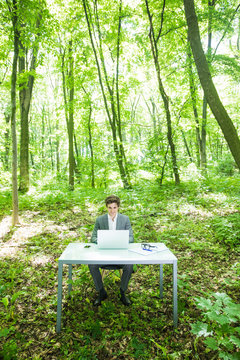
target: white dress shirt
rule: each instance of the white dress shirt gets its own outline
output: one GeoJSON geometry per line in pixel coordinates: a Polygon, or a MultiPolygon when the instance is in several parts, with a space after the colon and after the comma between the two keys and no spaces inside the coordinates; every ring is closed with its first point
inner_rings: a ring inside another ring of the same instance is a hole
{"type": "Polygon", "coordinates": [[[109,230],[116,230],[117,217],[118,215],[117,213],[115,217],[113,221],[112,219],[108,214],[108,220],[109,230]]]}

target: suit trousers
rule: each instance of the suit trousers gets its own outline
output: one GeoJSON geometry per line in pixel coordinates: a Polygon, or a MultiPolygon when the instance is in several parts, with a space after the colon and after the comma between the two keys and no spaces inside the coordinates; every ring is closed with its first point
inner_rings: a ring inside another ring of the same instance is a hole
{"type": "MultiPolygon", "coordinates": [[[[113,268],[120,269],[118,268],[123,269],[123,273],[121,279],[121,286],[120,284],[121,289],[125,292],[127,290],[129,281],[130,281],[131,275],[133,271],[133,265],[116,265],[115,268],[113,264],[113,266],[109,266],[109,268],[110,269],[115,269],[113,268]]],[[[88,265],[89,267],[90,272],[93,278],[94,283],[97,291],[100,291],[103,287],[102,274],[101,276],[100,268],[104,268],[106,267],[103,265],[88,265]]],[[[108,266],[106,266],[107,269],[108,267],[108,266]]]]}

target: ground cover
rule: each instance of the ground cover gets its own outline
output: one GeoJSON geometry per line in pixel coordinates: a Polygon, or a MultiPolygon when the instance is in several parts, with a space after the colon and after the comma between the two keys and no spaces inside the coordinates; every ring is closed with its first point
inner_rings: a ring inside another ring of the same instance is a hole
{"type": "Polygon", "coordinates": [[[160,187],[150,182],[135,187],[131,190],[96,190],[76,189],[73,193],[55,185],[48,185],[20,197],[20,225],[12,229],[10,225],[10,198],[8,192],[2,193],[0,200],[2,212],[0,230],[0,359],[58,359],[100,360],[105,359],[239,359],[239,304],[239,279],[240,205],[239,178],[223,179],[186,183],[177,187],[169,184],[160,187]],[[117,276],[106,278],[106,286],[109,296],[100,308],[92,307],[95,291],[87,266],[75,266],[73,270],[73,291],[71,297],[67,297],[67,269],[64,269],[63,327],[60,334],[55,333],[57,294],[57,259],[69,242],[89,242],[96,216],[104,212],[103,199],[112,192],[122,198],[121,211],[130,217],[136,241],[162,241],[178,256],[179,324],[177,330],[173,331],[172,314],[172,268],[164,265],[164,298],[159,300],[158,266],[136,266],[129,289],[133,305],[127,309],[120,303],[118,295],[119,280],[117,276]]]}

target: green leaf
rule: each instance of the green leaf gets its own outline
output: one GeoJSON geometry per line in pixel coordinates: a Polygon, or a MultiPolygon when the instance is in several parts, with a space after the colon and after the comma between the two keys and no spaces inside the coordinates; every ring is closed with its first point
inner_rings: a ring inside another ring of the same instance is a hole
{"type": "Polygon", "coordinates": [[[208,299],[201,297],[200,298],[196,297],[195,299],[197,302],[197,307],[201,309],[211,309],[212,307],[212,303],[210,299],[208,299]]]}
{"type": "Polygon", "coordinates": [[[208,348],[212,349],[213,350],[218,350],[218,343],[216,339],[215,338],[211,338],[209,337],[205,339],[204,342],[208,348]]]}
{"type": "Polygon", "coordinates": [[[230,336],[230,341],[239,348],[240,348],[240,339],[237,337],[233,335],[230,336]]]}
{"type": "Polygon", "coordinates": [[[17,291],[19,292],[14,293],[11,299],[11,303],[14,304],[14,303],[19,296],[23,294],[23,292],[21,291],[17,291]]]}
{"type": "Polygon", "coordinates": [[[219,341],[220,345],[223,345],[226,350],[231,351],[234,349],[233,345],[228,337],[224,338],[221,338],[219,341]]]}
{"type": "Polygon", "coordinates": [[[223,359],[224,360],[238,360],[239,358],[240,357],[235,357],[235,355],[231,355],[230,353],[223,352],[219,352],[219,358],[223,359]]]}
{"type": "Polygon", "coordinates": [[[192,330],[190,331],[198,337],[202,336],[206,337],[207,336],[212,335],[212,332],[209,332],[208,329],[208,324],[207,324],[199,321],[194,324],[191,324],[192,330]]]}
{"type": "Polygon", "coordinates": [[[223,304],[229,304],[227,303],[232,302],[231,298],[225,293],[217,293],[219,292],[213,294],[213,295],[217,300],[221,300],[223,304]]]}
{"type": "Polygon", "coordinates": [[[237,327],[233,329],[237,332],[238,332],[239,335],[240,333],[240,327],[237,327]]]}
{"type": "Polygon", "coordinates": [[[239,319],[240,319],[240,304],[236,304],[232,302],[233,303],[229,303],[227,307],[225,309],[226,314],[230,315],[229,316],[232,320],[230,321],[235,322],[239,319]]]}
{"type": "Polygon", "coordinates": [[[206,314],[211,321],[214,321],[220,324],[221,325],[228,324],[229,322],[229,318],[227,316],[220,314],[214,311],[210,311],[212,312],[207,312],[206,314]]]}
{"type": "Polygon", "coordinates": [[[1,301],[7,310],[8,304],[9,306],[9,301],[8,297],[5,297],[1,299],[1,301]]]}
{"type": "Polygon", "coordinates": [[[0,331],[0,338],[3,337],[9,336],[7,335],[13,330],[10,328],[4,328],[4,329],[0,331]]]}
{"type": "Polygon", "coordinates": [[[150,341],[152,341],[158,348],[162,350],[164,356],[167,356],[168,350],[164,347],[157,343],[154,339],[150,339],[150,341]]]}

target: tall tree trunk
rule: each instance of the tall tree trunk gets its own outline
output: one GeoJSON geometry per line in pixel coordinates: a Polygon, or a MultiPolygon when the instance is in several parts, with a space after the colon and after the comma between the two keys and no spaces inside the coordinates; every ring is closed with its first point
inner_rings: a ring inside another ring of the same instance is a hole
{"type": "Polygon", "coordinates": [[[192,55],[189,41],[187,44],[187,65],[189,81],[191,99],[192,103],[193,112],[196,125],[195,127],[196,137],[196,142],[195,140],[196,146],[197,165],[199,168],[201,164],[200,162],[200,158],[202,143],[200,132],[200,127],[198,111],[197,106],[197,90],[195,85],[193,69],[192,68],[192,60],[193,62],[192,55]]]}
{"type": "Polygon", "coordinates": [[[130,177],[128,169],[126,156],[125,151],[123,144],[122,128],[121,115],[120,102],[119,81],[119,70],[120,50],[120,42],[121,30],[122,10],[122,0],[120,0],[119,5],[118,29],[117,42],[117,54],[116,75],[116,89],[117,109],[117,119],[116,117],[117,122],[117,126],[119,141],[119,148],[122,160],[123,159],[124,160],[126,177],[127,177],[127,181],[130,185],[130,177]]]}
{"type": "Polygon", "coordinates": [[[11,83],[11,123],[12,145],[12,203],[13,207],[12,220],[12,224],[13,226],[19,223],[18,208],[18,192],[17,169],[17,146],[16,123],[16,92],[17,70],[17,64],[19,52],[19,42],[18,19],[18,11],[17,0],[12,0],[12,6],[7,2],[9,10],[11,14],[12,18],[13,29],[14,35],[14,51],[12,68],[11,83]]]}
{"type": "Polygon", "coordinates": [[[45,162],[45,109],[44,105],[42,109],[41,120],[41,172],[43,173],[44,166],[45,162]]]}
{"type": "Polygon", "coordinates": [[[69,43],[69,81],[70,85],[69,94],[69,118],[68,127],[69,149],[69,186],[71,190],[74,190],[74,173],[75,167],[74,148],[74,142],[73,144],[74,136],[73,138],[74,132],[74,73],[73,75],[74,67],[73,53],[72,44],[72,40],[70,40],[69,43]]]}
{"type": "MultiPolygon", "coordinates": [[[[180,179],[178,170],[176,153],[175,149],[175,145],[173,140],[172,127],[171,116],[169,102],[169,98],[165,91],[161,77],[160,66],[159,60],[157,43],[161,35],[162,23],[161,24],[158,36],[156,37],[154,33],[154,29],[149,7],[148,0],[145,0],[150,26],[149,39],[150,37],[151,48],[155,66],[160,94],[162,98],[167,122],[167,135],[168,141],[171,151],[172,163],[173,171],[175,179],[175,183],[178,184],[180,183],[180,179]]],[[[162,18],[163,22],[163,16],[165,5],[165,0],[163,5],[162,18]]]]}
{"type": "MultiPolygon", "coordinates": [[[[21,129],[20,142],[20,180],[19,189],[22,193],[28,191],[29,187],[29,126],[28,119],[30,104],[29,92],[28,85],[24,82],[20,84],[19,96],[20,106],[21,129]]],[[[25,73],[27,71],[26,66],[26,62],[25,58],[26,54],[26,50],[22,43],[20,43],[21,52],[21,56],[19,56],[19,71],[20,75],[25,73]]]]}
{"type": "Polygon", "coordinates": [[[182,135],[185,147],[190,161],[192,163],[193,161],[189,146],[188,145],[188,144],[185,134],[183,130],[181,130],[182,135]]]}
{"type": "Polygon", "coordinates": [[[52,141],[52,134],[53,136],[52,131],[50,119],[49,112],[48,110],[47,118],[49,131],[50,138],[49,139],[50,150],[51,162],[51,166],[53,172],[54,170],[54,153],[52,141]]]}
{"type": "Polygon", "coordinates": [[[9,161],[10,143],[10,134],[9,123],[11,119],[11,114],[10,114],[6,112],[4,114],[6,122],[6,128],[4,136],[4,145],[5,151],[3,157],[3,162],[4,170],[8,171],[9,169],[9,161]]]}
{"type": "Polygon", "coordinates": [[[60,52],[62,61],[61,65],[62,75],[62,81],[63,93],[65,109],[65,117],[67,126],[68,138],[68,153],[69,175],[69,186],[70,190],[74,190],[74,173],[75,169],[74,146],[74,88],[74,76],[73,71],[74,67],[72,49],[72,42],[70,39],[68,46],[68,61],[65,61],[65,50],[60,49],[60,52]],[[65,78],[67,73],[67,79],[65,78]],[[67,95],[69,92],[69,98],[67,95]]]}
{"type": "Polygon", "coordinates": [[[239,169],[240,169],[240,140],[237,133],[236,129],[232,121],[222,103],[212,80],[206,57],[203,50],[201,43],[200,35],[196,13],[195,14],[194,1],[192,0],[184,0],[185,14],[188,27],[188,35],[198,73],[201,84],[205,94],[206,98],[211,110],[217,121],[220,127],[227,142],[234,159],[239,169]]]}
{"type": "Polygon", "coordinates": [[[92,108],[91,103],[89,109],[88,125],[89,143],[90,152],[91,162],[91,185],[93,189],[95,186],[95,179],[94,162],[94,156],[92,140],[91,120],[92,108]]]}
{"type": "MultiPolygon", "coordinates": [[[[94,40],[97,36],[94,32],[94,24],[90,22],[92,18],[90,12],[89,5],[87,0],[82,0],[83,5],[88,28],[89,35],[97,67],[99,82],[101,90],[103,97],[104,104],[107,115],[108,120],[111,127],[113,140],[113,147],[119,169],[121,179],[125,188],[130,188],[131,186],[128,173],[126,159],[124,150],[123,145],[121,131],[121,123],[119,122],[118,113],[120,116],[120,107],[116,109],[116,106],[114,97],[114,77],[112,81],[113,85],[111,88],[109,81],[107,71],[105,64],[104,56],[102,46],[102,39],[100,30],[100,26],[98,20],[97,5],[97,1],[95,1],[95,11],[97,26],[96,24],[99,43],[95,44],[94,40]]],[[[119,47],[121,24],[121,3],[120,1],[119,13],[119,17],[117,47],[119,51],[119,47]]],[[[116,76],[118,76],[118,62],[117,65],[116,76]]],[[[117,99],[117,104],[119,104],[119,97],[117,99]]],[[[119,52],[117,57],[119,58],[119,52]]],[[[119,94],[117,92],[117,97],[119,94]]]]}
{"type": "MultiPolygon", "coordinates": [[[[20,181],[19,190],[22,192],[27,192],[29,189],[29,112],[31,103],[33,87],[34,83],[34,77],[31,73],[28,77],[27,82],[25,79],[20,85],[19,95],[20,105],[21,128],[20,147],[20,181]]],[[[26,72],[30,70],[31,72],[35,71],[38,51],[39,46],[37,40],[36,44],[38,44],[32,49],[32,53],[30,69],[27,68],[26,61],[28,50],[21,41],[20,44],[21,52],[21,56],[19,56],[19,73],[25,75],[26,72]]],[[[41,16],[38,16],[36,23],[36,29],[39,29],[41,16]]],[[[35,37],[39,37],[39,32],[35,37]]]]}
{"type": "MultiPolygon", "coordinates": [[[[207,101],[205,93],[204,92],[202,107],[202,119],[201,138],[202,138],[200,151],[201,149],[201,168],[205,171],[206,171],[207,165],[207,153],[206,146],[207,140],[206,142],[207,132],[207,101]]],[[[211,63],[212,51],[212,17],[213,9],[215,4],[215,0],[209,0],[208,3],[208,37],[207,52],[206,57],[209,65],[211,63]]]]}
{"type": "Polygon", "coordinates": [[[59,144],[59,134],[58,136],[59,124],[58,119],[57,117],[56,124],[56,139],[55,143],[56,155],[56,168],[57,176],[60,172],[60,161],[59,144]]]}
{"type": "Polygon", "coordinates": [[[201,165],[200,165],[203,172],[206,171],[207,163],[207,159],[206,144],[207,134],[206,130],[207,126],[207,100],[205,95],[205,93],[203,97],[202,112],[202,116],[201,135],[201,142],[200,153],[201,165]]]}

